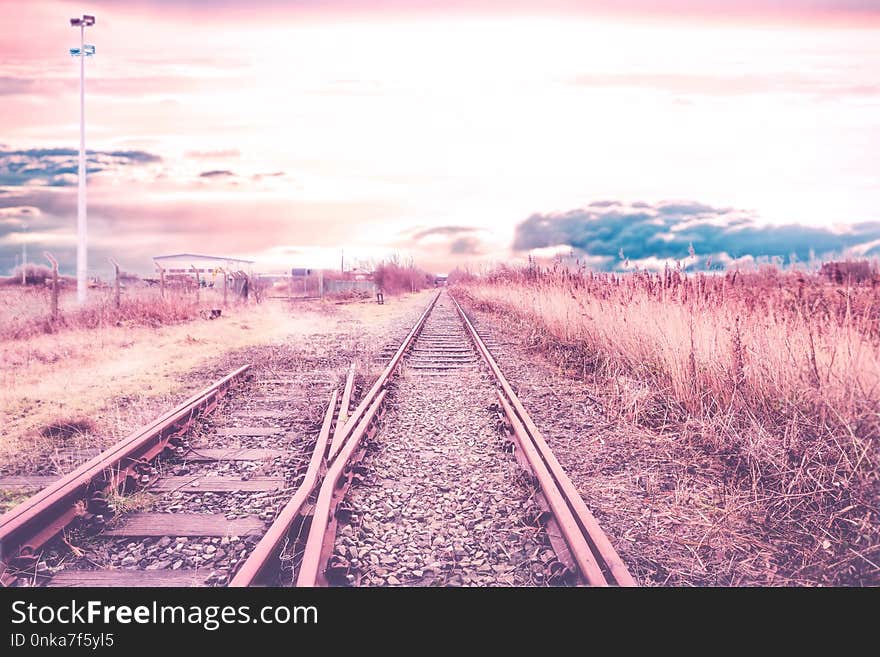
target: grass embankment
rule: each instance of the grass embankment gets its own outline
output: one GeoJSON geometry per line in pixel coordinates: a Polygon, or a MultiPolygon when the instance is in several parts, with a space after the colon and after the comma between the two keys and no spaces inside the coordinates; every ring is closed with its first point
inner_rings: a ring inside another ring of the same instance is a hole
{"type": "Polygon", "coordinates": [[[459,278],[457,289],[477,307],[504,315],[522,330],[531,344],[600,388],[607,413],[680,439],[683,449],[699,449],[721,462],[725,486],[749,493],[750,514],[775,550],[776,565],[794,579],[839,584],[880,582],[880,277],[854,284],[837,284],[815,275],[773,271],[731,272],[723,276],[686,276],[677,271],[615,275],[580,272],[506,269],[481,278],[459,278]]]}

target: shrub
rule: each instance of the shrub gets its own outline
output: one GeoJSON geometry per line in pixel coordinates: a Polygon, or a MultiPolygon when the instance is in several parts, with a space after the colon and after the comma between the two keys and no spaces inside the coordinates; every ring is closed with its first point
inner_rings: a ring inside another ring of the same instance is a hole
{"type": "MultiPolygon", "coordinates": [[[[25,274],[25,285],[45,285],[52,277],[52,269],[47,266],[34,264],[28,264],[24,266],[25,274]]],[[[13,285],[21,283],[22,273],[22,266],[20,265],[14,269],[10,278],[6,279],[5,283],[13,285]]]]}
{"type": "Polygon", "coordinates": [[[406,266],[401,265],[394,259],[389,259],[378,264],[374,271],[373,279],[378,288],[387,294],[399,294],[405,292],[414,292],[433,285],[433,276],[411,264],[406,266]]]}

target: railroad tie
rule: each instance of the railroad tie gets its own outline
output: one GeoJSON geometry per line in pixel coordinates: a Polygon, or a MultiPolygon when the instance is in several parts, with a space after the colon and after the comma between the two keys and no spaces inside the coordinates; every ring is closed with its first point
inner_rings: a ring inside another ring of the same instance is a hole
{"type": "Polygon", "coordinates": [[[207,448],[198,446],[194,446],[183,456],[187,460],[193,462],[216,461],[254,461],[271,459],[283,456],[287,453],[285,451],[273,449],[253,448],[207,448]]]}
{"type": "Polygon", "coordinates": [[[180,513],[166,513],[145,512],[128,514],[118,524],[103,531],[103,536],[134,537],[161,537],[165,536],[188,537],[213,537],[259,535],[264,531],[264,522],[254,516],[232,519],[227,519],[224,514],[180,513]]]}
{"type": "Polygon", "coordinates": [[[110,570],[87,570],[69,569],[56,573],[48,583],[48,587],[63,587],[68,588],[91,587],[199,587],[206,586],[206,580],[213,574],[210,569],[155,570],[151,571],[114,569],[110,570]]]}

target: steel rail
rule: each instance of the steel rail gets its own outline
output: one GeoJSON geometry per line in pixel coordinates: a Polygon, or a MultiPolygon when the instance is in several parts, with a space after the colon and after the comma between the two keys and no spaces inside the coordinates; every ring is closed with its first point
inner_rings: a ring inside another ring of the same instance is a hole
{"type": "Polygon", "coordinates": [[[540,485],[549,506],[557,522],[573,558],[577,564],[580,574],[589,586],[607,586],[607,581],[589,546],[587,541],[565,498],[556,485],[548,484],[545,478],[541,457],[522,424],[511,408],[500,389],[495,389],[499,400],[511,424],[516,439],[540,485]]]}
{"type": "Polygon", "coordinates": [[[267,532],[258,543],[228,585],[234,588],[252,586],[258,582],[269,565],[273,562],[280,551],[282,542],[287,536],[297,518],[302,515],[303,506],[308,500],[319,479],[321,470],[324,465],[324,455],[329,439],[334,412],[339,391],[333,390],[317,441],[304,478],[291,499],[280,512],[267,532]]]}
{"type": "Polygon", "coordinates": [[[327,460],[329,468],[320,488],[296,583],[297,587],[315,587],[325,582],[321,566],[325,563],[327,554],[327,533],[332,521],[330,517],[339,501],[338,488],[351,458],[381,407],[387,392],[385,387],[393,375],[403,356],[413,343],[443,291],[437,293],[420,316],[385,368],[334,439],[327,460]]]}
{"type": "Polygon", "coordinates": [[[331,453],[337,452],[343,440],[344,435],[343,430],[349,414],[351,399],[356,368],[356,362],[352,362],[348,372],[344,387],[338,416],[330,446],[331,453]]]}
{"type": "Polygon", "coordinates": [[[239,368],[99,454],[70,473],[29,498],[0,517],[0,579],[5,583],[5,572],[11,563],[17,558],[31,555],[78,517],[86,514],[91,497],[97,492],[120,486],[137,468],[163,451],[171,438],[184,432],[198,414],[209,412],[215,407],[218,399],[232,384],[235,380],[249,370],[249,364],[239,368]]]}
{"type": "Polygon", "coordinates": [[[458,302],[449,294],[475,346],[487,364],[503,392],[504,397],[499,393],[499,398],[538,480],[556,516],[573,556],[581,570],[582,577],[591,585],[615,584],[619,586],[637,586],[635,581],[555,456],[501,371],[497,363],[458,302]],[[554,503],[560,495],[565,499],[567,511],[560,509],[562,516],[558,515],[554,503]],[[578,525],[580,538],[571,534],[573,521],[578,525]],[[601,578],[597,579],[596,564],[601,567],[601,578]]]}
{"type": "Polygon", "coordinates": [[[335,446],[332,446],[328,457],[328,463],[332,462],[340,452],[344,443],[352,434],[364,414],[381,390],[387,383],[394,373],[403,355],[408,349],[424,324],[428,316],[433,309],[442,292],[438,292],[422,314],[376,381],[356,408],[351,414],[339,434],[338,439],[334,438],[335,446]]]}
{"type": "Polygon", "coordinates": [[[297,587],[317,587],[323,574],[320,566],[325,560],[328,528],[335,504],[340,500],[337,491],[340,480],[344,478],[346,466],[384,401],[387,391],[382,389],[376,397],[330,467],[321,485],[300,568],[296,583],[297,587]]]}

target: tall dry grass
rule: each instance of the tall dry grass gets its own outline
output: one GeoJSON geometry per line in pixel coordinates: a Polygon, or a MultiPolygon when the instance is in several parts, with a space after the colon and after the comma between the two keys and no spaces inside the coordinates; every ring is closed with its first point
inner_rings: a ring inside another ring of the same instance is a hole
{"type": "Polygon", "coordinates": [[[838,284],[816,275],[767,270],[691,276],[673,270],[618,275],[529,268],[499,270],[482,277],[460,277],[455,285],[477,305],[515,317],[536,346],[549,351],[604,386],[608,405],[628,420],[678,434],[723,460],[729,485],[749,491],[764,530],[798,548],[785,567],[820,581],[880,583],[880,276],[854,284],[838,284]]]}
{"type": "Polygon", "coordinates": [[[92,290],[87,304],[80,308],[75,301],[75,292],[69,284],[61,294],[59,317],[53,321],[51,315],[49,289],[44,286],[26,286],[0,285],[0,340],[19,340],[46,333],[52,333],[66,329],[89,329],[110,326],[157,326],[196,319],[203,308],[220,305],[223,295],[215,290],[200,290],[198,300],[193,292],[181,290],[166,290],[165,298],[161,297],[158,288],[133,288],[122,291],[119,308],[116,304],[112,290],[92,290]]]}

